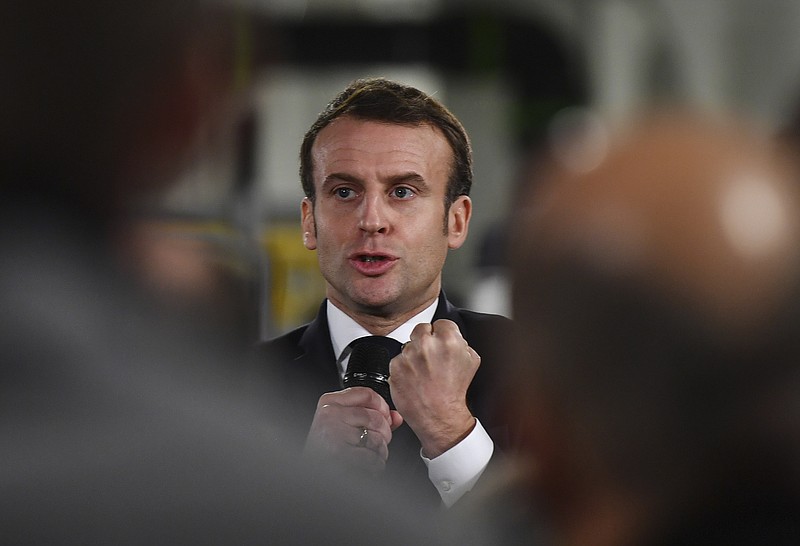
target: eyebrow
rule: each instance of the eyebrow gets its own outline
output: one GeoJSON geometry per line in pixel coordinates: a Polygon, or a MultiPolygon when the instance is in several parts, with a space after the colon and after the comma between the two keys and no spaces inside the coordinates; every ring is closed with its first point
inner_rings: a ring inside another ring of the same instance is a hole
{"type": "MultiPolygon", "coordinates": [[[[386,185],[393,185],[405,183],[413,183],[422,189],[427,190],[429,186],[425,179],[416,172],[410,171],[410,172],[398,174],[389,178],[386,185]]],[[[343,172],[336,172],[330,174],[323,180],[322,187],[338,181],[357,183],[363,183],[361,178],[351,174],[343,172]]]]}
{"type": "Polygon", "coordinates": [[[343,181],[346,182],[360,183],[361,179],[355,176],[345,173],[330,173],[323,181],[322,186],[324,187],[329,184],[333,182],[343,181]]]}
{"type": "Polygon", "coordinates": [[[427,188],[428,184],[422,176],[415,172],[409,172],[394,176],[389,179],[392,185],[406,182],[410,183],[412,182],[423,187],[427,188]]]}

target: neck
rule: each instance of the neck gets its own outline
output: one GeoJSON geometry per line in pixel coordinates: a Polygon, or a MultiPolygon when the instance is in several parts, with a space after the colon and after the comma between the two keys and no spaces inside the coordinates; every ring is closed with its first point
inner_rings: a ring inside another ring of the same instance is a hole
{"type": "Polygon", "coordinates": [[[351,309],[345,306],[334,298],[329,297],[330,302],[373,335],[385,336],[395,330],[416,315],[425,309],[438,299],[438,295],[425,301],[413,308],[394,313],[385,313],[372,310],[351,309]]]}

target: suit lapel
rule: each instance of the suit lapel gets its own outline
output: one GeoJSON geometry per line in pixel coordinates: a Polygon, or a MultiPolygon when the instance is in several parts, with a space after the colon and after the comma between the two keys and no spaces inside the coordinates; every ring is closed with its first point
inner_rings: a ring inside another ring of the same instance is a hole
{"type": "Polygon", "coordinates": [[[440,294],[438,304],[434,314],[433,321],[441,319],[447,319],[453,321],[457,325],[463,336],[467,339],[467,334],[465,330],[465,325],[458,308],[450,303],[443,291],[440,294]]]}

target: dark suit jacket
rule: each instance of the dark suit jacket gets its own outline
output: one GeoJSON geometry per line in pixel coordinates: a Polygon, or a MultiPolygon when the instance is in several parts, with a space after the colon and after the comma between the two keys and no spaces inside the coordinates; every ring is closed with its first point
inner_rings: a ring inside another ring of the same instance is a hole
{"type": "MultiPolygon", "coordinates": [[[[336,364],[327,321],[326,302],[323,302],[315,319],[309,323],[261,345],[259,352],[261,361],[281,377],[283,390],[286,395],[285,406],[293,419],[310,427],[319,397],[324,393],[341,390],[342,386],[336,364]]],[[[502,418],[493,411],[493,391],[496,387],[495,373],[502,344],[499,339],[508,331],[510,320],[505,317],[460,309],[451,304],[442,292],[433,320],[448,319],[456,323],[465,339],[481,356],[481,364],[468,392],[468,403],[472,412],[481,422],[498,447],[506,443],[507,427],[501,422],[502,418]]],[[[438,502],[438,494],[427,478],[427,469],[420,457],[420,442],[405,423],[393,433],[386,475],[389,480],[397,480],[407,487],[419,488],[438,502]]]]}

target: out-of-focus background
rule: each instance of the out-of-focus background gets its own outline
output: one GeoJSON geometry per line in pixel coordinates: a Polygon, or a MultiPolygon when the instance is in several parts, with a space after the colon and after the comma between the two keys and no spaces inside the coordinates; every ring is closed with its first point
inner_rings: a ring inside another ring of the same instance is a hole
{"type": "MultiPolygon", "coordinates": [[[[299,221],[298,151],[303,134],[326,103],[355,77],[382,76],[413,84],[441,99],[463,122],[472,139],[475,160],[474,213],[468,245],[450,255],[445,272],[445,288],[453,302],[482,311],[509,313],[504,269],[506,241],[513,252],[514,234],[505,231],[502,219],[513,213],[516,184],[542,146],[558,146],[561,136],[580,126],[594,135],[581,156],[570,159],[590,167],[593,153],[602,152],[602,121],[613,124],[656,100],[678,100],[712,111],[735,111],[754,118],[769,132],[789,124],[800,90],[800,1],[787,0],[250,0],[238,23],[237,77],[248,91],[234,139],[219,152],[205,157],[156,206],[143,232],[150,258],[139,260],[145,274],[168,294],[191,284],[202,291],[205,273],[171,257],[176,249],[199,243],[214,246],[216,264],[239,297],[243,333],[254,341],[281,333],[312,318],[324,293],[314,253],[303,249],[299,221]]],[[[218,289],[218,283],[208,283],[209,290],[218,289]]]]}

